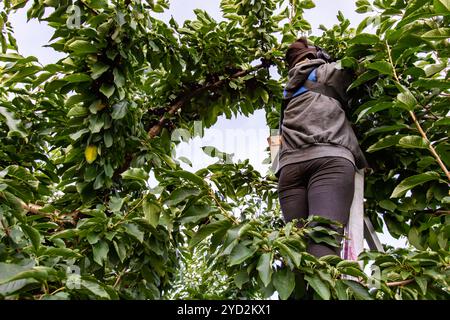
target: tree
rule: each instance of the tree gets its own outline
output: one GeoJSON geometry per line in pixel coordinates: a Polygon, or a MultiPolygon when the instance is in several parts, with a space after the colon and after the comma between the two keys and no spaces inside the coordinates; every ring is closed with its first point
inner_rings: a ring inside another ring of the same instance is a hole
{"type": "Polygon", "coordinates": [[[394,238],[406,234],[412,246],[407,249],[388,248],[386,253],[364,252],[359,260],[378,266],[377,276],[366,276],[358,263],[329,255],[318,259],[305,252],[306,239],[334,244],[333,232],[322,226],[311,227],[310,222],[333,223],[313,216],[303,228],[281,222],[274,175],[261,176],[247,161],[235,163],[215,148],[205,150],[219,161],[194,173],[183,170],[173,151],[182,133],[197,134],[196,123],[210,128],[220,115],[245,114],[265,108],[269,127],[277,127],[282,89],[286,74],[282,57],[286,46],[311,27],[302,17],[303,11],[314,7],[313,1],[255,0],[221,0],[224,21],[217,22],[202,10],[196,10],[196,19],[180,26],[172,19],[167,25],[152,14],[168,9],[168,1],[121,0],[35,1],[27,12],[28,18],[45,21],[56,30],[49,46],[66,56],[57,63],[43,66],[34,58],[19,55],[7,14],[25,7],[27,0],[6,1],[1,4],[0,107],[0,295],[7,298],[34,299],[122,299],[267,297],[277,290],[280,298],[355,299],[449,299],[449,213],[448,70],[449,6],[445,0],[393,0],[357,1],[358,12],[374,12],[355,29],[349,28],[349,22],[339,13],[340,24],[311,39],[328,49],[345,66],[360,74],[351,87],[354,107],[353,120],[374,171],[366,178],[366,211],[379,232],[385,222],[394,238]],[[273,80],[268,67],[275,67],[282,79],[273,80]],[[150,189],[149,174],[154,174],[159,186],[150,189]],[[363,32],[368,27],[375,29],[373,33],[363,32]]]}

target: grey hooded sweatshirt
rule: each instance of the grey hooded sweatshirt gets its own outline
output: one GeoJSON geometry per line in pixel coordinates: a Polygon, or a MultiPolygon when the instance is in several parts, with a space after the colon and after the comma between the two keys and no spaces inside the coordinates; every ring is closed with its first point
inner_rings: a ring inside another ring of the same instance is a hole
{"type": "Polygon", "coordinates": [[[343,105],[336,99],[320,93],[309,91],[292,98],[285,108],[283,117],[280,123],[282,143],[278,154],[272,166],[277,178],[282,167],[288,164],[329,156],[346,158],[354,164],[356,168],[361,169],[369,166],[359,146],[356,136],[346,116],[349,98],[345,92],[352,81],[351,75],[344,70],[337,68],[336,63],[327,63],[321,59],[314,59],[298,64],[289,71],[287,84],[285,89],[288,99],[303,85],[311,71],[316,68],[317,81],[333,88],[345,105],[343,105]]]}

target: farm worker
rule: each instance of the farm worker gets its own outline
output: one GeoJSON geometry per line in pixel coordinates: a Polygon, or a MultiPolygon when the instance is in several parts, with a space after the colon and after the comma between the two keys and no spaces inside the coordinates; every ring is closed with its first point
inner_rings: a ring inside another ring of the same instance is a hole
{"type": "MultiPolygon", "coordinates": [[[[273,170],[278,179],[278,195],[283,216],[286,222],[296,219],[304,219],[311,215],[319,216],[339,222],[345,226],[348,221],[354,192],[354,179],[356,168],[361,169],[369,166],[360,148],[356,137],[346,116],[349,111],[349,100],[347,90],[353,79],[349,72],[338,67],[326,52],[319,47],[309,45],[306,38],[301,38],[290,45],[286,53],[286,61],[288,69],[288,80],[284,92],[284,99],[279,126],[281,141],[281,147],[273,165],[273,170]]],[[[339,255],[340,249],[321,243],[315,243],[311,241],[306,251],[318,257],[326,255],[339,255]]],[[[342,234],[344,229],[335,227],[335,230],[342,234]]],[[[335,238],[340,243],[341,237],[335,238]]]]}

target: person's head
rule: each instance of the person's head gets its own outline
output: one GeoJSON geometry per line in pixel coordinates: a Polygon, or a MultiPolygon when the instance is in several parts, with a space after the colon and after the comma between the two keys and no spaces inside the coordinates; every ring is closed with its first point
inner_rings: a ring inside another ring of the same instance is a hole
{"type": "Polygon", "coordinates": [[[307,58],[312,59],[317,58],[317,50],[315,47],[308,45],[308,42],[306,38],[302,37],[290,45],[287,50],[285,59],[288,69],[289,70],[293,68],[296,64],[307,58]]]}

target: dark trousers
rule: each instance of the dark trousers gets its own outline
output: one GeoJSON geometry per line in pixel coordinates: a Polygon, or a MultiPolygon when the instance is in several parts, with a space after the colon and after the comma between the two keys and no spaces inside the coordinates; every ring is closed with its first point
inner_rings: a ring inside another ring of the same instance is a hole
{"type": "MultiPolygon", "coordinates": [[[[337,221],[345,225],[347,224],[354,193],[354,183],[355,169],[352,163],[347,159],[340,157],[323,157],[284,166],[281,170],[278,182],[278,192],[281,208],[285,221],[288,222],[294,219],[305,219],[310,215],[315,215],[320,216],[337,221]]],[[[334,248],[323,243],[317,244],[310,241],[307,251],[312,254],[318,257],[331,254],[339,256],[340,248],[334,248]]],[[[341,234],[343,229],[338,229],[341,234]]]]}

